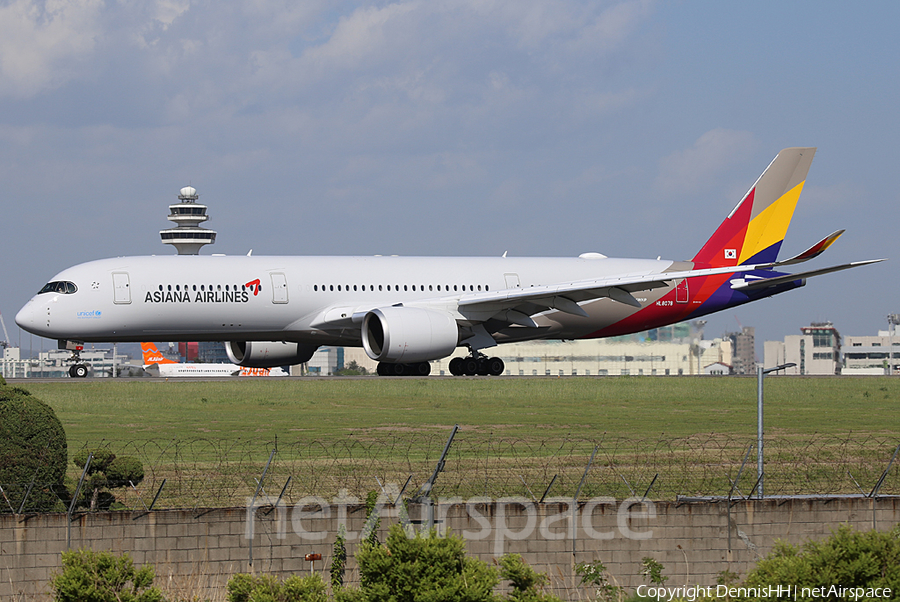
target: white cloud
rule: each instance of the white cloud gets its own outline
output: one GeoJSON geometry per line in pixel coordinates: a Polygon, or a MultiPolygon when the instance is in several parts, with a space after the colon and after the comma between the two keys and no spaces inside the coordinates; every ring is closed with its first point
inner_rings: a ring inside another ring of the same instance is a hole
{"type": "Polygon", "coordinates": [[[103,4],[102,0],[47,0],[43,2],[32,0],[16,0],[0,8],[0,96],[28,98],[46,90],[55,88],[78,76],[84,65],[84,60],[90,57],[101,34],[100,14],[103,4]]]}
{"type": "Polygon", "coordinates": [[[321,69],[358,69],[382,58],[385,49],[390,47],[397,48],[399,37],[405,37],[410,32],[409,28],[397,23],[418,8],[418,3],[390,4],[382,8],[368,7],[356,10],[347,17],[341,18],[327,42],[308,50],[305,54],[306,59],[321,69]]]}
{"type": "Polygon", "coordinates": [[[653,2],[649,0],[631,0],[624,2],[618,3],[608,8],[601,13],[586,27],[581,27],[575,46],[587,50],[604,53],[615,49],[623,45],[652,11],[653,2]]]}
{"type": "Polygon", "coordinates": [[[656,186],[662,193],[673,195],[698,192],[710,188],[716,177],[729,167],[747,160],[751,157],[756,145],[756,141],[752,133],[744,131],[737,131],[718,128],[706,132],[690,148],[676,152],[662,159],[656,186]]]}

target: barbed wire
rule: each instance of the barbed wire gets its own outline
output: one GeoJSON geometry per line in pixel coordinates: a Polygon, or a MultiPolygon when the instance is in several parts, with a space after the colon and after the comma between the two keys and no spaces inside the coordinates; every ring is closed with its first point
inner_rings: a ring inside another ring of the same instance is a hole
{"type": "MultiPolygon", "coordinates": [[[[117,501],[131,509],[142,510],[159,494],[153,509],[239,507],[254,495],[270,454],[272,458],[261,491],[273,497],[283,493],[283,501],[289,505],[306,496],[365,498],[367,492],[392,484],[396,493],[409,481],[404,495],[412,495],[432,475],[448,437],[444,433],[396,432],[358,434],[339,440],[272,439],[102,440],[69,450],[72,457],[80,450],[106,449],[120,456],[132,456],[143,464],[145,477],[135,490],[129,487],[114,489],[117,501]]],[[[508,496],[572,498],[581,486],[580,500],[602,495],[622,499],[636,495],[658,500],[703,496],[748,497],[757,482],[755,438],[707,434],[678,438],[634,439],[604,435],[594,438],[533,439],[503,437],[455,438],[431,495],[438,498],[486,496],[495,499],[508,496]]],[[[899,443],[895,436],[815,435],[810,437],[772,436],[765,440],[765,495],[805,495],[870,494],[888,466],[899,443]]],[[[0,513],[17,512],[30,485],[32,491],[47,490],[49,484],[1,484],[4,499],[0,501],[0,513]]],[[[879,495],[900,494],[899,462],[895,462],[881,485],[879,495]]],[[[71,465],[67,489],[73,490],[81,471],[71,465]]],[[[58,505],[37,510],[60,510],[58,505]]]]}

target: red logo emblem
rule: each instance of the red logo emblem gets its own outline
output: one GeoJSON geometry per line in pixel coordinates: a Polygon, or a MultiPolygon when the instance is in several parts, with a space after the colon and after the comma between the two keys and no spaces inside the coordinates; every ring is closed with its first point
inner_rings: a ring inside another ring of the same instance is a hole
{"type": "Polygon", "coordinates": [[[260,290],[261,283],[259,278],[249,282],[244,285],[253,289],[253,296],[257,296],[260,290]]]}

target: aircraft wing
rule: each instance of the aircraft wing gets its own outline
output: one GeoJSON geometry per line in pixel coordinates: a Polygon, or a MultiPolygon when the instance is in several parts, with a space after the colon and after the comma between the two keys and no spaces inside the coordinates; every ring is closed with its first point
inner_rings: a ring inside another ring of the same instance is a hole
{"type": "MultiPolygon", "coordinates": [[[[760,267],[744,265],[718,268],[635,274],[623,274],[606,278],[487,292],[481,292],[420,300],[403,304],[414,307],[439,308],[459,312],[464,319],[476,322],[487,320],[504,310],[509,310],[506,317],[510,322],[530,326],[536,326],[528,315],[550,308],[585,317],[587,313],[579,306],[578,302],[608,297],[620,302],[637,307],[641,306],[639,301],[633,297],[632,293],[661,287],[676,279],[749,271],[760,267]],[[526,314],[512,308],[534,309],[526,314]]],[[[311,326],[318,329],[332,331],[359,327],[368,312],[378,305],[362,305],[358,306],[332,306],[323,311],[312,321],[311,326]]]]}
{"type": "MultiPolygon", "coordinates": [[[[721,274],[769,270],[784,264],[777,262],[757,265],[740,265],[728,267],[617,276],[609,278],[519,289],[509,289],[495,292],[464,295],[458,302],[460,314],[472,320],[481,321],[492,318],[503,319],[511,323],[532,327],[538,326],[529,316],[545,308],[551,308],[574,315],[586,317],[586,312],[579,306],[579,302],[607,297],[624,304],[639,308],[642,304],[631,294],[665,286],[676,280],[703,277],[721,274]],[[536,306],[538,311],[530,311],[529,305],[536,306]]],[[[732,287],[736,290],[754,290],[883,261],[879,259],[851,263],[790,275],[782,275],[755,280],[739,279],[733,281],[732,287]]],[[[808,251],[786,261],[793,264],[810,259],[819,253],[803,257],[808,251]]]]}
{"type": "MultiPolygon", "coordinates": [[[[786,260],[766,263],[662,272],[630,273],[595,279],[474,293],[413,301],[404,305],[428,308],[442,308],[459,314],[462,319],[474,324],[494,319],[529,327],[538,327],[530,315],[551,309],[586,318],[587,314],[578,303],[606,298],[637,308],[643,307],[633,293],[664,287],[677,280],[773,269],[787,265],[795,265],[815,258],[827,249],[844,231],[840,230],[826,237],[805,251],[786,260]]],[[[749,277],[732,280],[732,289],[746,291],[760,289],[798,280],[882,261],[878,259],[851,263],[795,274],[774,276],[770,278],[749,277]]],[[[335,306],[321,312],[311,326],[324,330],[358,329],[367,312],[376,306],[335,306]]]]}

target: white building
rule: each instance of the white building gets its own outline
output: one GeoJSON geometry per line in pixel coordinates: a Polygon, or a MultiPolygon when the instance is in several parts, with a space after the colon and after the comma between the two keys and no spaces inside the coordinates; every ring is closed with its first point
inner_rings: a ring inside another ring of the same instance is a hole
{"type": "MultiPolygon", "coordinates": [[[[17,378],[68,377],[68,370],[71,365],[69,361],[72,352],[65,350],[52,350],[40,353],[37,359],[22,359],[20,349],[13,347],[4,349],[3,363],[0,367],[0,373],[5,378],[17,378]]],[[[113,349],[85,349],[80,353],[82,361],[88,366],[90,377],[109,377],[113,375],[114,366],[121,368],[126,365],[124,357],[120,355],[113,359],[113,349]]]]}
{"type": "MultiPolygon", "coordinates": [[[[506,344],[483,350],[486,355],[500,357],[505,363],[505,376],[565,376],[636,375],[659,376],[674,375],[729,374],[733,358],[733,345],[730,339],[698,340],[692,343],[685,339],[661,342],[657,341],[624,340],[620,338],[567,341],[540,341],[506,344]]],[[[295,365],[291,375],[329,376],[353,362],[375,375],[377,363],[369,358],[362,348],[321,347],[314,355],[304,369],[295,365]]],[[[458,348],[452,356],[431,362],[433,376],[449,375],[449,361],[454,357],[465,357],[468,353],[465,348],[458,348]]]]}
{"type": "MultiPolygon", "coordinates": [[[[732,357],[732,345],[730,341],[719,339],[690,342],[628,341],[602,339],[568,341],[536,341],[501,345],[484,351],[488,355],[499,357],[505,364],[505,376],[572,376],[635,375],[657,376],[676,375],[696,375],[704,373],[703,367],[718,363],[730,365],[732,357]]],[[[432,375],[449,375],[449,360],[453,357],[464,357],[468,353],[463,349],[458,349],[454,356],[432,363],[432,375]]]]}
{"type": "Polygon", "coordinates": [[[888,331],[879,331],[876,336],[847,336],[843,348],[844,365],[842,373],[846,375],[882,375],[889,374],[888,366],[893,358],[893,374],[900,374],[900,338],[895,337],[888,331]]]}
{"type": "Polygon", "coordinates": [[[765,341],[764,346],[764,368],[770,368],[787,363],[795,363],[793,367],[785,369],[783,373],[790,375],[833,375],[842,373],[841,344],[841,336],[831,322],[815,323],[801,329],[802,335],[787,335],[783,341],[765,341]]]}

